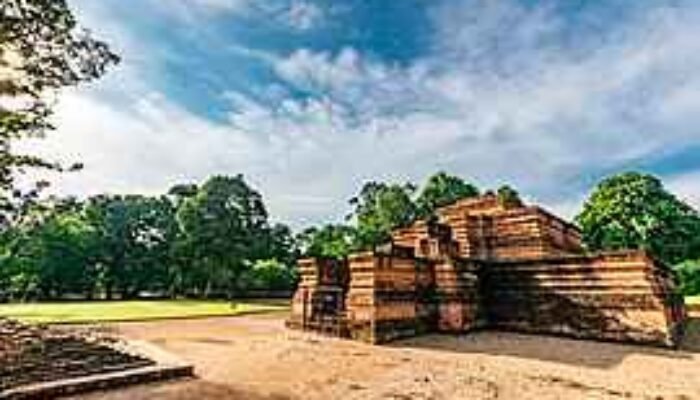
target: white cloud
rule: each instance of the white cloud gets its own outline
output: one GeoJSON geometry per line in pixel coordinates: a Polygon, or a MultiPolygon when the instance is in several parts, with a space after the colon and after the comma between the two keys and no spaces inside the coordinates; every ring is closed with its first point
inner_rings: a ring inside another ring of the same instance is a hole
{"type": "MultiPolygon", "coordinates": [[[[119,85],[123,99],[118,105],[110,98],[87,91],[66,95],[59,108],[60,131],[45,143],[47,151],[85,161],[86,171],[60,179],[57,190],[70,193],[125,192],[132,191],[159,192],[176,182],[202,179],[211,173],[244,173],[268,198],[272,214],[298,225],[340,218],[346,213],[345,202],[366,179],[419,180],[441,168],[491,187],[508,182],[571,217],[582,199],[579,187],[568,185],[589,170],[608,170],[640,158],[653,156],[659,149],[672,149],[698,140],[696,115],[700,115],[700,73],[699,10],[662,9],[645,15],[599,41],[565,44],[554,41],[563,23],[546,9],[525,9],[508,2],[483,2],[476,8],[451,2],[434,16],[438,28],[434,51],[408,66],[387,65],[352,47],[333,54],[300,49],[285,59],[265,55],[283,81],[314,94],[311,99],[285,98],[269,104],[234,92],[228,94],[233,109],[227,121],[216,123],[195,115],[154,92],[142,77],[129,75],[128,91],[119,85]]],[[[669,186],[698,205],[698,173],[672,179],[669,186]]],[[[116,74],[110,80],[122,83],[124,76],[116,74]]]]}
{"type": "Polygon", "coordinates": [[[291,27],[303,31],[311,29],[317,26],[322,20],[324,16],[324,12],[319,6],[309,2],[293,0],[284,14],[284,21],[291,27]]]}
{"type": "Polygon", "coordinates": [[[204,23],[208,18],[226,16],[254,17],[263,23],[272,21],[288,27],[294,30],[307,31],[317,27],[324,21],[325,13],[323,8],[313,2],[305,0],[163,0],[146,0],[162,13],[179,21],[195,26],[199,29],[205,28],[204,23]]]}
{"type": "Polygon", "coordinates": [[[86,165],[81,172],[50,176],[56,192],[84,196],[100,193],[162,193],[177,182],[200,182],[212,174],[242,174],[264,193],[274,215],[302,224],[328,217],[329,210],[335,209],[344,200],[335,198],[336,192],[345,189],[343,181],[329,182],[324,177],[310,179],[321,164],[332,170],[335,159],[327,151],[336,142],[331,138],[323,139],[326,132],[318,128],[316,118],[325,118],[322,104],[290,105],[290,109],[300,118],[307,118],[307,124],[288,121],[285,117],[250,102],[243,104],[240,112],[232,115],[229,123],[214,123],[193,114],[155,93],[134,93],[131,104],[118,107],[98,93],[81,91],[65,93],[57,107],[56,125],[61,128],[43,140],[25,142],[17,149],[67,163],[79,161],[86,165]],[[277,134],[275,129],[287,128],[277,134]]]}
{"type": "MultiPolygon", "coordinates": [[[[329,109],[339,109],[353,122],[360,114],[361,127],[352,126],[346,135],[355,139],[345,150],[381,163],[373,172],[400,171],[402,176],[417,177],[441,167],[476,177],[485,182],[512,181],[542,198],[569,198],[552,202],[567,214],[580,204],[579,187],[565,188],[584,171],[610,169],[698,140],[695,119],[700,111],[700,91],[692,90],[700,80],[700,42],[693,39],[700,35],[698,10],[659,9],[635,20],[633,24],[609,35],[614,41],[595,45],[581,44],[586,49],[548,45],[562,24],[546,10],[531,11],[501,2],[482,2],[482,8],[466,6],[456,11],[452,3],[437,17],[443,30],[435,53],[407,68],[396,69],[368,60],[355,50],[347,49],[336,55],[301,50],[279,64],[278,71],[283,78],[330,101],[329,109]]],[[[359,168],[370,170],[372,161],[359,168]]]]}
{"type": "Polygon", "coordinates": [[[333,95],[347,95],[352,89],[372,89],[371,84],[377,84],[388,78],[394,78],[383,64],[366,62],[354,48],[346,47],[336,55],[325,52],[318,53],[305,49],[300,49],[291,54],[288,58],[280,60],[276,63],[276,70],[280,77],[301,88],[318,94],[333,95]]]}
{"type": "Polygon", "coordinates": [[[170,0],[166,1],[158,0],[148,0],[164,12],[187,22],[201,22],[201,18],[207,16],[227,14],[245,13],[249,12],[251,7],[255,4],[255,1],[249,0],[170,0]]]}
{"type": "Polygon", "coordinates": [[[235,168],[250,162],[253,154],[257,153],[248,138],[224,127],[213,124],[194,116],[157,95],[148,95],[127,107],[115,108],[107,101],[89,95],[69,93],[63,96],[57,108],[59,130],[40,143],[42,155],[67,161],[79,160],[87,166],[82,172],[64,175],[59,181],[62,190],[70,193],[93,194],[103,190],[114,192],[145,191],[150,193],[167,188],[167,183],[200,178],[220,167],[221,163],[229,163],[235,168]]]}
{"type": "Polygon", "coordinates": [[[250,2],[250,0],[174,0],[175,2],[179,2],[193,6],[198,7],[203,7],[215,10],[227,10],[225,11],[238,10],[247,6],[250,2]]]}
{"type": "Polygon", "coordinates": [[[666,186],[681,199],[689,204],[699,211],[700,211],[700,171],[683,174],[673,177],[666,182],[666,186]]]}

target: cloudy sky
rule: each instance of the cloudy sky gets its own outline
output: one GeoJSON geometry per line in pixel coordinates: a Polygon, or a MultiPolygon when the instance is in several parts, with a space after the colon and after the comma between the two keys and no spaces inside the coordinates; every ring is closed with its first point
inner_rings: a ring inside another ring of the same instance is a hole
{"type": "Polygon", "coordinates": [[[40,144],[43,152],[60,159],[85,162],[85,171],[55,179],[56,192],[85,195],[102,192],[160,193],[176,182],[200,181],[211,174],[242,174],[264,194],[274,217],[299,227],[317,222],[339,220],[347,211],[347,201],[367,179],[420,182],[436,170],[446,170],[489,188],[510,182],[530,198],[570,217],[597,179],[611,173],[634,168],[659,174],[675,193],[700,207],[700,3],[696,0],[501,0],[69,0],[84,25],[112,44],[124,61],[103,80],[62,95],[57,110],[58,131],[40,144]]]}

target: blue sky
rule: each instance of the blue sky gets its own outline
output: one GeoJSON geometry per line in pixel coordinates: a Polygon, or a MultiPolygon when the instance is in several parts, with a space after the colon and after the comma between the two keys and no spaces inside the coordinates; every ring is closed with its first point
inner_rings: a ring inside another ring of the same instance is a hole
{"type": "Polygon", "coordinates": [[[60,131],[41,143],[41,151],[60,159],[85,161],[86,170],[56,179],[54,191],[85,195],[101,192],[160,193],[176,182],[198,181],[211,174],[242,174],[264,193],[273,216],[299,227],[323,221],[338,221],[347,211],[347,201],[367,179],[422,182],[429,174],[442,169],[491,188],[507,182],[520,188],[529,199],[571,216],[596,181],[605,175],[628,169],[640,169],[659,174],[676,194],[700,207],[700,5],[694,0],[545,1],[525,0],[70,0],[84,25],[112,44],[125,60],[102,81],[61,94],[56,120],[60,131]]]}

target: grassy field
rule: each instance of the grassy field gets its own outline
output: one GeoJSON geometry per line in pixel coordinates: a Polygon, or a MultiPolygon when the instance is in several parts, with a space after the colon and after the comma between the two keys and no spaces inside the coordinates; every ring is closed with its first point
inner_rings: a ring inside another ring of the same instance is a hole
{"type": "Polygon", "coordinates": [[[244,300],[231,302],[216,301],[174,300],[172,301],[134,301],[55,303],[18,304],[0,305],[0,317],[8,317],[31,323],[76,323],[99,322],[138,321],[159,319],[192,318],[212,316],[234,316],[243,314],[280,311],[288,309],[288,301],[272,300],[244,300]]]}
{"type": "MultiPolygon", "coordinates": [[[[41,303],[19,304],[0,304],[0,317],[8,317],[31,323],[77,323],[100,322],[139,321],[162,319],[190,318],[224,316],[234,316],[242,314],[286,311],[289,307],[287,300],[243,300],[231,302],[222,301],[176,300],[166,300],[162,301],[130,301],[96,302],[41,303]]],[[[686,304],[700,305],[700,296],[686,297],[686,304]]]]}

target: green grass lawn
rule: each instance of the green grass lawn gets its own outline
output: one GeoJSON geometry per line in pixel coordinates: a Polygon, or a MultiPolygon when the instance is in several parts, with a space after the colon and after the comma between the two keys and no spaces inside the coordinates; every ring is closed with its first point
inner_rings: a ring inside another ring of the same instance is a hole
{"type": "Polygon", "coordinates": [[[99,322],[132,321],[178,318],[191,318],[211,316],[234,316],[243,314],[280,311],[288,310],[288,301],[272,300],[244,300],[231,302],[221,301],[175,300],[171,301],[136,301],[45,303],[19,304],[0,305],[0,317],[8,317],[25,322],[36,323],[76,323],[99,322]]]}
{"type": "MultiPolygon", "coordinates": [[[[0,317],[8,317],[25,322],[36,323],[81,323],[100,322],[141,321],[161,319],[190,318],[224,316],[233,316],[251,313],[277,312],[289,310],[289,302],[285,300],[243,300],[231,302],[222,301],[176,300],[165,300],[161,301],[130,301],[96,302],[41,303],[19,304],[0,304],[0,317]]],[[[700,305],[700,296],[686,297],[686,304],[695,304],[700,305]]]]}

